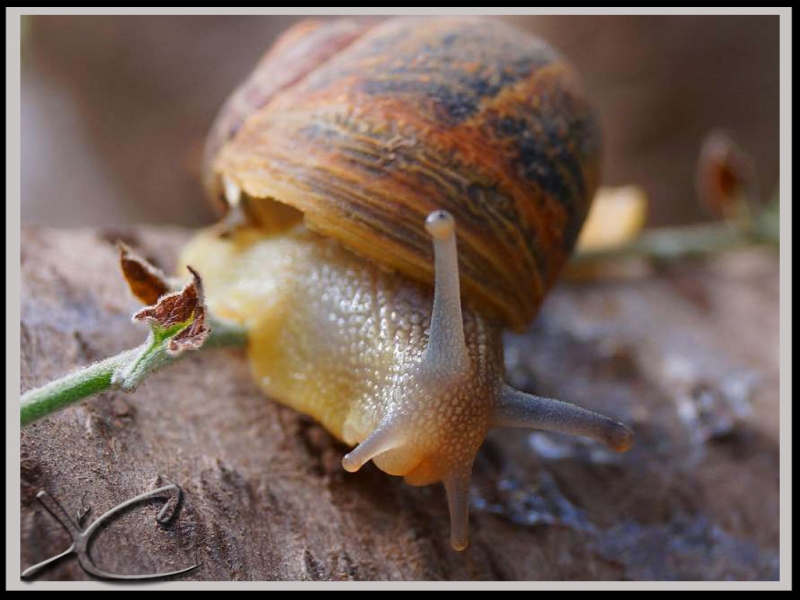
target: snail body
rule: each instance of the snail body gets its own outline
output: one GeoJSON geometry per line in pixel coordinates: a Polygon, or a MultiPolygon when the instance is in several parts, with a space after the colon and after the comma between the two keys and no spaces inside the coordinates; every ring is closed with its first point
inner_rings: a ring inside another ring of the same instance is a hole
{"type": "Polygon", "coordinates": [[[355,448],[342,459],[345,470],[355,471],[368,461],[416,486],[444,482],[451,516],[451,544],[458,550],[467,547],[469,484],[472,462],[489,429],[498,426],[536,427],[595,437],[621,452],[629,447],[633,436],[625,425],[570,404],[525,394],[503,383],[503,328],[523,329],[532,319],[573,246],[597,184],[599,133],[572,71],[548,45],[498,22],[471,18],[399,19],[380,22],[342,20],[300,24],[284,35],[222,109],[209,138],[205,176],[206,189],[228,210],[224,234],[217,228],[201,232],[186,248],[181,261],[202,273],[209,308],[217,315],[245,324],[249,332],[249,356],[255,378],[269,396],[315,418],[341,441],[355,448]]]}

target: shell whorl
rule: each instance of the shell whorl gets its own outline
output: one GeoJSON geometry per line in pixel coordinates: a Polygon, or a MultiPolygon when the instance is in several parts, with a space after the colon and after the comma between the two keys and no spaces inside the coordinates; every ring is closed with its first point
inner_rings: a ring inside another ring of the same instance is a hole
{"type": "Polygon", "coordinates": [[[430,211],[440,208],[455,214],[459,223],[459,264],[464,295],[502,323],[520,330],[530,322],[574,245],[599,179],[600,131],[570,66],[544,42],[499,21],[455,16],[451,18],[393,18],[382,22],[343,20],[299,25],[286,33],[222,110],[210,137],[206,163],[206,187],[218,198],[222,176],[234,181],[249,200],[272,199],[301,210],[308,228],[336,239],[352,251],[420,282],[433,281],[433,256],[427,232],[419,225],[430,211]]]}

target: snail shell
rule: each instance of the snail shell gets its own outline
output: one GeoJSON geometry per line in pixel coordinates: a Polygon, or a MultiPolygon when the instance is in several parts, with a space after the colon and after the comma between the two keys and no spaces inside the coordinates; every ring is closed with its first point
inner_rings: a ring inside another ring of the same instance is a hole
{"type": "Polygon", "coordinates": [[[289,30],[264,57],[248,80],[232,95],[215,122],[206,151],[204,182],[213,198],[224,201],[224,181],[233,182],[242,193],[242,204],[250,219],[271,224],[285,219],[287,205],[302,212],[307,228],[335,239],[356,253],[419,282],[432,283],[434,262],[429,238],[419,224],[436,208],[455,214],[459,227],[459,268],[464,295],[491,318],[517,330],[524,328],[533,318],[574,245],[598,183],[600,131],[572,69],[552,48],[542,41],[501,22],[484,18],[455,17],[451,18],[396,18],[383,21],[341,20],[302,23],[289,30]]]}

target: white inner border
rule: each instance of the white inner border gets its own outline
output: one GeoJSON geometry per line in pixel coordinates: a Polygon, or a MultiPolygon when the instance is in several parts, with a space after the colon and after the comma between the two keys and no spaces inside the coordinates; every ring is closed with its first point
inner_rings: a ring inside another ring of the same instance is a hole
{"type": "Polygon", "coordinates": [[[762,8],[758,7],[726,8],[713,7],[557,8],[500,8],[472,7],[468,9],[444,8],[369,8],[361,7],[332,9],[328,7],[248,8],[210,7],[189,9],[172,7],[104,7],[100,8],[6,7],[7,97],[6,125],[7,129],[6,265],[7,377],[6,416],[7,464],[6,483],[6,590],[113,589],[202,589],[206,590],[255,589],[345,590],[352,589],[565,590],[791,590],[791,508],[792,492],[791,465],[791,390],[791,247],[792,178],[791,173],[791,80],[792,46],[791,7],[762,8]],[[683,14],[696,15],[780,15],[780,193],[781,197],[780,252],[780,445],[780,580],[776,582],[373,582],[221,582],[181,581],[126,584],[120,588],[114,583],[98,581],[72,582],[41,581],[26,583],[18,579],[21,572],[19,551],[20,449],[16,398],[19,393],[20,349],[20,196],[21,152],[20,111],[21,107],[20,16],[31,14],[71,14],[254,15],[340,15],[451,14],[502,15],[530,14],[649,15],[683,14]]]}

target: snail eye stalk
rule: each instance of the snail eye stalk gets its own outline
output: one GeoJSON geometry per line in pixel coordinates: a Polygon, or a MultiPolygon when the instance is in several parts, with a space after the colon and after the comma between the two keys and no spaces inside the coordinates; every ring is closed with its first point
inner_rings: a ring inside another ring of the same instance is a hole
{"type": "Polygon", "coordinates": [[[433,239],[435,262],[435,280],[434,299],[428,345],[425,356],[425,364],[437,372],[459,374],[468,369],[469,359],[464,337],[454,217],[448,212],[441,209],[429,214],[425,223],[426,229],[433,239]]]}
{"type": "Polygon", "coordinates": [[[631,448],[634,437],[633,432],[625,425],[599,414],[562,401],[527,394],[504,384],[494,413],[493,426],[498,427],[517,427],[547,430],[587,437],[598,440],[617,452],[624,452],[631,448]]]}

